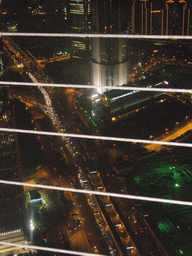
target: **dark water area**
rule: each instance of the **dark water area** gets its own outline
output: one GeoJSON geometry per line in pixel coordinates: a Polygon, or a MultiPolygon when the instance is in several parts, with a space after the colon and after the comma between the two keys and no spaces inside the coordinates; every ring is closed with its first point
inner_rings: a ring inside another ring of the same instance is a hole
{"type": "Polygon", "coordinates": [[[70,51],[70,43],[71,39],[69,38],[63,38],[47,37],[49,38],[43,37],[17,37],[14,39],[17,44],[23,49],[23,48],[29,51],[37,58],[38,58],[42,59],[43,57],[47,58],[51,57],[55,54],[61,51],[64,53],[69,53],[70,51]]]}
{"type": "MultiPolygon", "coordinates": [[[[72,53],[72,41],[75,38],[51,37],[16,37],[14,40],[22,49],[27,50],[37,59],[48,59],[54,56],[60,56],[60,53],[64,54],[72,53]]],[[[52,78],[55,83],[61,83],[82,84],[86,84],[90,83],[91,79],[91,75],[90,60],[86,60],[72,59],[68,60],[46,64],[45,69],[46,73],[52,78]]],[[[87,53],[88,56],[91,53],[87,53]]]]}
{"type": "Polygon", "coordinates": [[[84,61],[84,62],[72,60],[65,60],[67,61],[57,62],[51,63],[46,65],[45,69],[48,74],[52,78],[55,83],[61,83],[66,84],[64,83],[75,84],[86,84],[90,83],[91,79],[91,66],[89,61],[84,61]]]}
{"type": "MultiPolygon", "coordinates": [[[[41,150],[41,147],[38,140],[38,136],[37,135],[27,134],[20,134],[19,132],[18,137],[19,148],[21,160],[21,166],[23,174],[24,175],[30,174],[32,170],[41,164],[45,161],[44,156],[41,150]]],[[[18,101],[15,101],[15,105],[16,125],[18,129],[21,129],[34,130],[34,127],[31,122],[32,118],[32,116],[28,110],[26,110],[26,105],[18,101]]]]}

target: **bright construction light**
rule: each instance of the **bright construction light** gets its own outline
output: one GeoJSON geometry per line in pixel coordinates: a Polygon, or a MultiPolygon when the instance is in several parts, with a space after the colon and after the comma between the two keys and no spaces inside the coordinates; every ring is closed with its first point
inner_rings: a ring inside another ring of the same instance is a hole
{"type": "Polygon", "coordinates": [[[132,246],[127,247],[128,251],[130,249],[134,249],[134,247],[132,246]]]}
{"type": "Polygon", "coordinates": [[[91,96],[92,99],[98,97],[100,95],[97,94],[95,94],[91,96]]]}
{"type": "Polygon", "coordinates": [[[30,229],[33,230],[34,230],[34,224],[32,218],[30,221],[30,229]]]}

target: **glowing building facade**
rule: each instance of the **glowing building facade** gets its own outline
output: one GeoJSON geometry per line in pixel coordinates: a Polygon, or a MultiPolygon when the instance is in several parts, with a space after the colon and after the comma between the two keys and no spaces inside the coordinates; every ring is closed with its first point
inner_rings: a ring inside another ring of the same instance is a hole
{"type": "Polygon", "coordinates": [[[120,86],[124,85],[128,83],[128,71],[127,50],[126,39],[108,39],[94,38],[92,42],[93,42],[92,47],[92,79],[93,84],[98,86],[98,92],[101,93],[107,90],[100,87],[104,86],[120,86]]]}
{"type": "MultiPolygon", "coordinates": [[[[98,87],[97,92],[101,93],[107,90],[100,87],[105,86],[120,86],[124,85],[128,83],[128,63],[127,44],[127,40],[122,38],[120,39],[114,38],[116,39],[92,38],[92,83],[98,87]]],[[[97,33],[121,33],[121,24],[122,22],[121,17],[120,2],[114,1],[110,1],[106,0],[99,4],[97,0],[93,8],[95,15],[93,30],[95,29],[97,33]]]]}
{"type": "Polygon", "coordinates": [[[132,34],[136,34],[147,35],[151,34],[158,35],[190,35],[191,29],[191,10],[192,6],[191,1],[187,0],[166,0],[162,1],[144,0],[133,0],[131,8],[131,30],[132,34]]]}
{"type": "MultiPolygon", "coordinates": [[[[89,33],[91,30],[91,16],[90,18],[91,10],[91,1],[89,0],[70,0],[69,3],[70,22],[71,32],[74,33],[89,33]]],[[[72,47],[73,55],[72,53],[73,58],[76,58],[81,59],[88,55],[88,53],[90,50],[90,44],[88,39],[86,38],[74,38],[72,41],[72,47]]]]}

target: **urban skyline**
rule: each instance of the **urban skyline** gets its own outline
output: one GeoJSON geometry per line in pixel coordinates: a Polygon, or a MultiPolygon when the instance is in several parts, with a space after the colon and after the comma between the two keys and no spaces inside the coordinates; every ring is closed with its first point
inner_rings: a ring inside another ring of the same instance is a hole
{"type": "MultiPolygon", "coordinates": [[[[61,28],[58,23],[56,27],[54,27],[55,31],[59,29],[63,32],[69,31],[71,25],[71,32],[75,32],[74,28],[76,27],[76,32],[85,33],[95,32],[104,33],[121,33],[153,35],[191,35],[191,5],[190,1],[164,1],[160,2],[152,0],[142,1],[131,1],[127,3],[126,1],[95,1],[97,0],[89,1],[54,1],[50,2],[36,1],[9,1],[2,1],[1,6],[1,11],[4,20],[9,19],[6,21],[19,22],[24,19],[29,22],[34,22],[30,17],[35,16],[38,27],[36,29],[44,31],[47,28],[42,26],[43,20],[39,19],[42,16],[53,19],[54,18],[56,23],[60,22],[61,28]],[[83,17],[79,23],[75,25],[80,17],[83,17]],[[73,15],[80,15],[78,19],[73,17],[73,15]],[[82,27],[78,32],[78,28],[82,27]]],[[[22,24],[20,24],[20,30],[30,29],[30,26],[26,27],[22,24]]],[[[34,31],[35,27],[32,28],[34,31]]]]}
{"type": "MultiPolygon", "coordinates": [[[[86,254],[121,256],[137,255],[176,256],[182,255],[191,256],[192,252],[192,224],[191,206],[152,202],[145,200],[132,200],[118,197],[94,195],[91,191],[115,193],[119,194],[191,202],[192,175],[191,148],[176,146],[178,142],[188,146],[192,140],[192,102],[191,95],[192,81],[192,47],[190,39],[130,38],[129,35],[191,35],[191,6],[189,1],[120,1],[109,0],[29,1],[18,0],[12,5],[13,1],[1,1],[1,32],[10,32],[51,33],[48,37],[38,37],[1,35],[0,64],[0,80],[9,83],[0,87],[0,122],[2,127],[30,130],[36,134],[0,132],[1,163],[0,174],[2,179],[34,184],[60,187],[68,189],[83,189],[91,192],[87,194],[25,186],[0,185],[1,216],[5,219],[0,226],[0,241],[9,242],[17,242],[45,247],[63,249],[80,255],[86,254]],[[99,34],[123,34],[128,38],[66,37],[51,37],[54,32],[62,33],[99,34]],[[40,83],[36,86],[15,85],[11,82],[40,83]],[[58,133],[62,136],[42,135],[41,131],[58,133]],[[82,135],[104,136],[96,139],[82,138],[82,135]],[[69,85],[68,89],[56,86],[54,84],[69,85]],[[126,142],[111,138],[119,138],[131,141],[126,142]],[[170,141],[176,144],[169,145],[170,141]],[[9,209],[5,210],[8,203],[9,209]]],[[[14,255],[62,255],[56,252],[33,251],[0,245],[0,255],[9,256],[14,251],[14,255]]]]}

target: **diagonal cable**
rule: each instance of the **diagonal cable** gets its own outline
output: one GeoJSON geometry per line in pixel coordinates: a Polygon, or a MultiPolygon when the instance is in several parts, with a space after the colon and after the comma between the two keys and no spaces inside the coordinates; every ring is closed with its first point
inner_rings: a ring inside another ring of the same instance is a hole
{"type": "MultiPolygon", "coordinates": [[[[91,85],[85,85],[71,84],[45,83],[40,83],[24,82],[20,82],[4,81],[0,81],[0,85],[4,85],[25,86],[34,86],[39,87],[37,86],[51,87],[68,88],[87,89],[98,89],[98,87],[99,86],[91,85]]],[[[104,89],[117,90],[132,90],[143,91],[147,91],[152,92],[150,91],[158,92],[162,92],[181,93],[192,93],[192,89],[186,89],[168,88],[160,88],[146,87],[128,86],[101,86],[100,88],[104,89]]]]}
{"type": "Polygon", "coordinates": [[[15,185],[31,187],[39,188],[43,189],[47,189],[63,191],[76,193],[91,194],[101,196],[108,196],[118,198],[146,201],[160,203],[164,203],[180,205],[192,206],[192,202],[188,201],[184,201],[167,199],[157,198],[142,196],[138,196],[126,194],[115,193],[109,192],[105,192],[88,190],[71,188],[61,187],[52,186],[48,185],[32,184],[23,182],[11,181],[4,180],[0,180],[0,184],[15,185]]]}
{"type": "Polygon", "coordinates": [[[53,132],[41,131],[37,131],[21,129],[3,128],[1,126],[0,131],[9,132],[26,133],[31,134],[42,135],[66,137],[77,138],[81,138],[99,140],[113,141],[122,142],[136,143],[147,144],[158,144],[168,146],[174,146],[187,147],[191,148],[192,146],[192,144],[190,143],[184,143],[160,141],[147,140],[139,139],[124,138],[116,137],[103,136],[91,135],[78,134],[68,133],[53,132]]]}
{"type": "Polygon", "coordinates": [[[68,37],[87,38],[115,38],[138,39],[150,39],[154,40],[155,39],[176,40],[176,39],[180,40],[184,39],[185,40],[191,40],[192,38],[192,36],[171,35],[137,35],[117,34],[96,34],[76,33],[40,33],[20,32],[0,32],[0,36],[23,36],[42,37],[68,37]]]}
{"type": "Polygon", "coordinates": [[[3,245],[11,246],[16,247],[21,247],[31,249],[37,250],[41,250],[45,251],[52,252],[64,253],[68,255],[69,254],[73,255],[86,256],[105,256],[105,255],[90,253],[75,251],[71,250],[59,249],[55,248],[45,247],[30,245],[14,243],[11,243],[0,241],[0,244],[3,245]]]}

